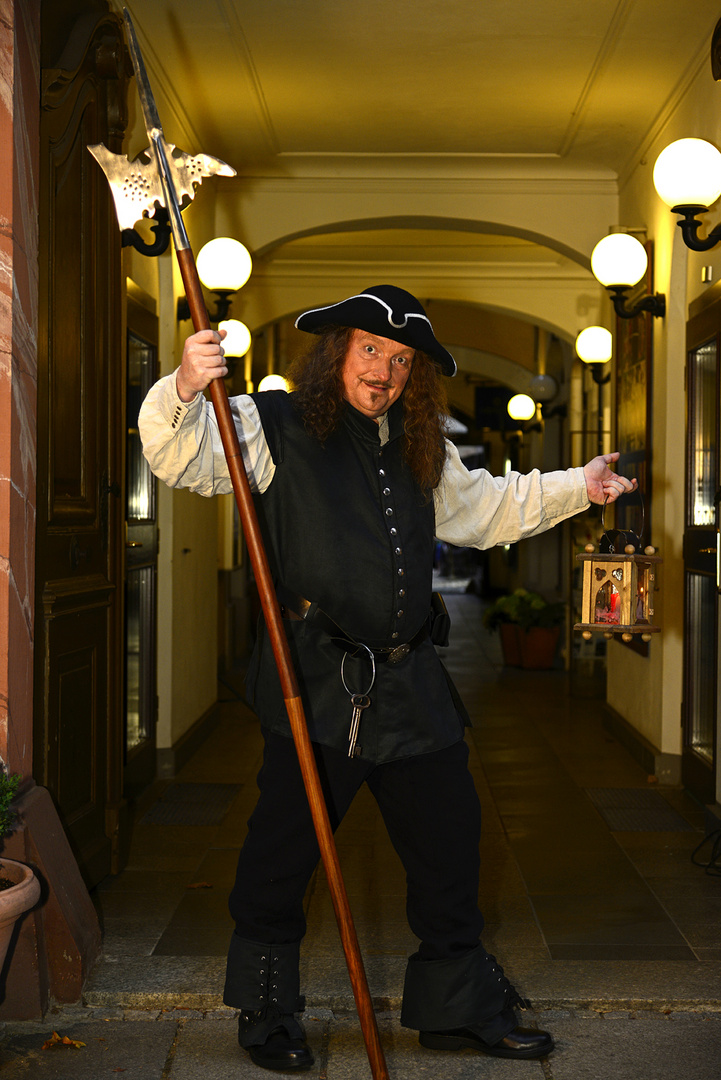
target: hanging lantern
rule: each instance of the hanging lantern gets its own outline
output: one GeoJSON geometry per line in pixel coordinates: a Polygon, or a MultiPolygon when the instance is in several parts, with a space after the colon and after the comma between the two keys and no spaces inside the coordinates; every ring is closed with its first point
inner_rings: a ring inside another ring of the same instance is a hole
{"type": "Polygon", "coordinates": [[[602,632],[609,640],[616,633],[620,633],[624,641],[631,641],[634,635],[641,635],[642,640],[649,641],[652,634],[660,632],[660,627],[653,624],[655,572],[657,564],[663,561],[652,546],[642,547],[639,537],[633,533],[613,530],[602,535],[599,553],[592,544],[586,545],[585,553],[575,556],[583,565],[581,622],[574,625],[574,630],[580,630],[584,639],[590,640],[593,632],[602,632]]]}

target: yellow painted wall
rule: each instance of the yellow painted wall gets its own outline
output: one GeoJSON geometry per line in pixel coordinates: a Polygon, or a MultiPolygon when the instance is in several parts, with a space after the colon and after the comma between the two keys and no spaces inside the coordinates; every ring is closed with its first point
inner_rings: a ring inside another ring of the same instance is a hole
{"type": "MultiPolygon", "coordinates": [[[[721,88],[713,82],[709,63],[705,60],[670,120],[651,139],[620,190],[620,224],[630,227],[644,225],[655,246],[655,291],[666,294],[667,317],[654,320],[653,424],[651,501],[653,519],[651,540],[665,560],[659,570],[656,615],[664,629],[652,642],[647,660],[613,642],[608,651],[608,702],[657,748],[673,755],[681,752],[683,593],[682,541],[684,524],[685,416],[685,333],[689,304],[710,286],[701,282],[701,266],[717,264],[712,280],[721,274],[721,257],[717,249],[705,254],[689,252],[682,241],[676,218],[654,192],[652,180],[653,165],[660,151],[673,140],[689,136],[705,138],[717,144],[721,141],[721,88]]],[[[717,210],[705,217],[710,229],[719,220],[717,210]]]]}

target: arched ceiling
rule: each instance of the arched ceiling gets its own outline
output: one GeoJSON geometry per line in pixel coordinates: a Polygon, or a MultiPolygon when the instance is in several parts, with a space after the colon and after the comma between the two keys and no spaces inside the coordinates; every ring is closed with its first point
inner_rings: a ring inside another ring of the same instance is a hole
{"type": "Polygon", "coordinates": [[[505,173],[531,166],[559,175],[622,176],[671,112],[689,79],[708,58],[709,38],[720,13],[716,0],[583,0],[482,0],[366,0],[362,3],[314,0],[128,0],[170,138],[174,134],[227,161],[245,176],[319,175],[331,169],[355,175],[389,158],[436,175],[451,167],[472,175],[479,165],[505,173]]]}
{"type": "Polygon", "coordinates": [[[364,264],[385,264],[390,272],[419,263],[437,265],[441,271],[451,264],[459,271],[474,270],[480,265],[493,276],[522,273],[540,277],[562,273],[580,275],[578,265],[568,258],[544,246],[522,238],[448,229],[412,228],[388,228],[330,232],[302,237],[278,246],[261,259],[262,266],[282,268],[300,259],[309,266],[338,265],[345,251],[352,247],[354,264],[360,267],[361,277],[364,264]]]}
{"type": "MultiPolygon", "coordinates": [[[[710,37],[721,12],[717,0],[583,0],[448,0],[335,0],[124,0],[132,13],[168,140],[189,151],[215,154],[238,170],[229,198],[246,199],[244,227],[233,234],[245,241],[254,204],[247,192],[276,184],[279,202],[293,185],[300,191],[328,191],[334,207],[322,232],[303,234],[302,214],[256,241],[258,251],[247,302],[256,326],[327,296],[386,278],[404,285],[438,301],[478,302],[570,337],[597,314],[600,289],[589,275],[587,257],[600,231],[575,244],[586,216],[577,207],[567,214],[575,235],[554,247],[552,229],[514,232],[510,214],[534,198],[537,186],[561,208],[574,185],[617,193],[674,112],[691,82],[709,63],[710,37]],[[467,184],[491,184],[496,195],[511,191],[503,228],[481,231],[407,223],[374,228],[373,215],[419,211],[376,208],[374,192],[403,179],[429,188],[424,207],[467,184]],[[335,213],[339,190],[346,183],[346,204],[335,213]]],[[[130,93],[130,158],[146,146],[136,95],[130,93]]],[[[603,229],[613,224],[603,202],[603,229]]],[[[123,0],[108,1],[120,13],[123,0]]]]}

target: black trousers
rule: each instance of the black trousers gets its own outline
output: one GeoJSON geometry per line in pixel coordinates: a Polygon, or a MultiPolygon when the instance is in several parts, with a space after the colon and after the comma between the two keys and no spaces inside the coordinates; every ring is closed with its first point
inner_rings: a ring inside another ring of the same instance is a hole
{"type": "MultiPolygon", "coordinates": [[[[410,928],[419,939],[419,960],[446,960],[466,954],[477,946],[484,921],[478,908],[480,804],[468,767],[468,749],[463,741],[439,751],[378,765],[351,758],[335,749],[315,745],[314,749],[332,828],[337,829],[361,784],[367,783],[380,809],[389,836],[407,874],[407,916],[410,928]]],[[[249,822],[249,832],[239,857],[236,880],[229,903],[237,934],[248,941],[282,945],[300,941],[307,930],[302,904],[306,887],[320,857],[293,740],[264,730],[265,744],[263,764],[258,777],[259,800],[249,822]]]]}

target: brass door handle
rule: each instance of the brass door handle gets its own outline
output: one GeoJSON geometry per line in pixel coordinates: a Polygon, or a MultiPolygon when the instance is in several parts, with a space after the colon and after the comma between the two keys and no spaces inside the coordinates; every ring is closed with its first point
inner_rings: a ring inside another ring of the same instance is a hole
{"type": "Polygon", "coordinates": [[[135,541],[126,541],[125,548],[139,548],[143,547],[143,543],[135,541]]]}
{"type": "Polygon", "coordinates": [[[698,549],[700,554],[706,553],[710,554],[718,552],[716,547],[709,547],[707,548],[698,549]]]}

